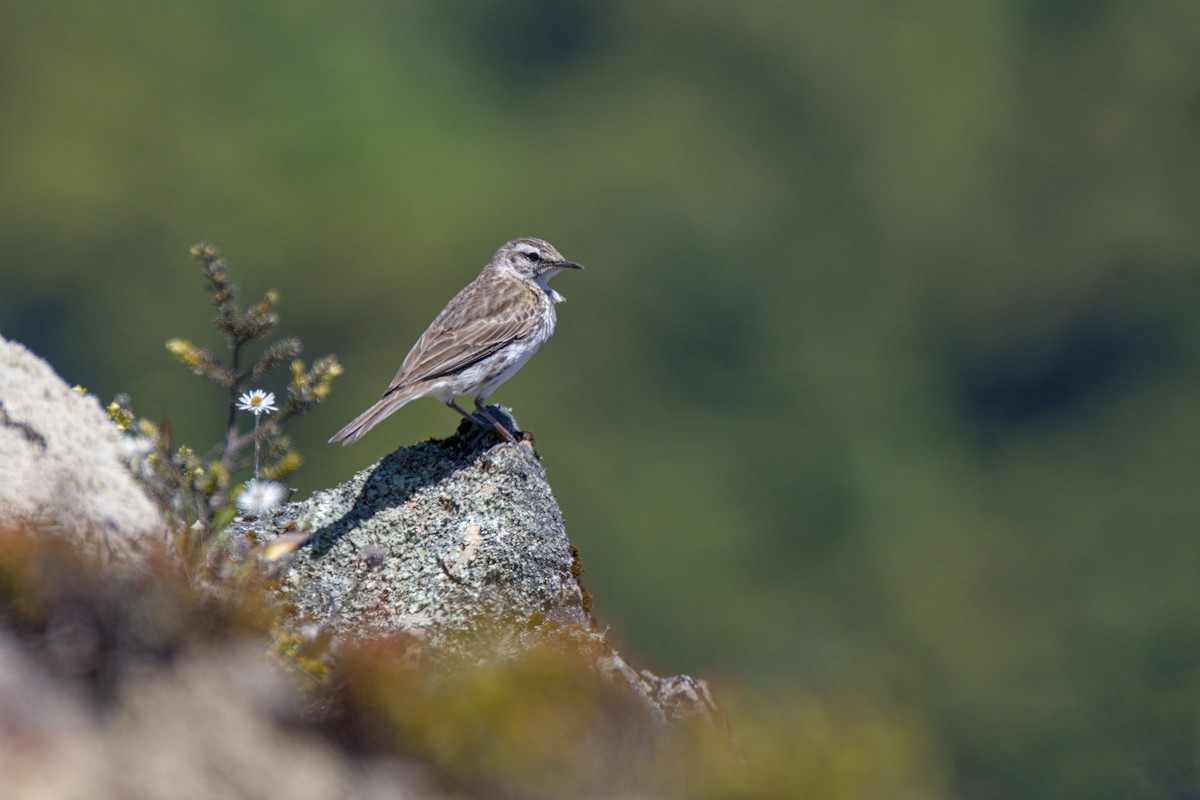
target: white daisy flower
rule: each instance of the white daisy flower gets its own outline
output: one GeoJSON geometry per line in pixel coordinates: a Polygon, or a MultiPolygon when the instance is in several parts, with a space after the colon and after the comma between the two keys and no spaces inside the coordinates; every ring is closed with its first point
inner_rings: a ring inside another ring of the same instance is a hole
{"type": "Polygon", "coordinates": [[[279,505],[287,495],[287,488],[281,483],[273,481],[250,480],[245,486],[237,498],[237,506],[243,513],[257,516],[262,515],[279,505]]]}
{"type": "Polygon", "coordinates": [[[237,409],[250,411],[257,416],[262,413],[269,413],[277,410],[275,403],[275,394],[256,389],[241,395],[238,399],[237,409]]]}

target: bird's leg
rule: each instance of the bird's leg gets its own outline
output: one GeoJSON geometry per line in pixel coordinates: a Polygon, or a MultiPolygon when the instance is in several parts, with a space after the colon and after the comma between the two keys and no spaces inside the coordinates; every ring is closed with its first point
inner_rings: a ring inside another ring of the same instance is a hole
{"type": "Polygon", "coordinates": [[[493,425],[496,430],[509,442],[516,443],[517,439],[507,429],[488,413],[484,405],[479,398],[476,398],[475,403],[476,410],[493,425]]]}
{"type": "Polygon", "coordinates": [[[452,399],[446,402],[446,405],[456,411],[479,428],[484,431],[488,430],[488,426],[484,425],[479,419],[459,406],[455,400],[452,399]]]}
{"type": "Polygon", "coordinates": [[[450,407],[459,413],[465,418],[471,422],[481,430],[487,432],[493,430],[499,433],[510,442],[517,442],[512,434],[487,413],[484,407],[477,402],[476,409],[487,419],[491,426],[486,425],[475,416],[467,412],[452,399],[446,403],[450,407]]]}

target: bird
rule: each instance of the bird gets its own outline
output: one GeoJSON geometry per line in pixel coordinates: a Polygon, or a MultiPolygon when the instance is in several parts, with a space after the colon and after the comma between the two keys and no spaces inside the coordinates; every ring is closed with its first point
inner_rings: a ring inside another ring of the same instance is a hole
{"type": "Polygon", "coordinates": [[[547,284],[551,278],[563,271],[584,269],[580,264],[565,259],[549,242],[538,238],[517,238],[501,246],[475,279],[452,298],[415,343],[381,398],[329,439],[330,443],[353,444],[388,416],[416,398],[433,397],[481,427],[485,426],[455,402],[459,396],[473,396],[476,410],[507,440],[515,443],[516,438],[485,409],[486,400],[496,388],[515,374],[553,333],[556,325],[555,305],[566,299],[547,284]]]}

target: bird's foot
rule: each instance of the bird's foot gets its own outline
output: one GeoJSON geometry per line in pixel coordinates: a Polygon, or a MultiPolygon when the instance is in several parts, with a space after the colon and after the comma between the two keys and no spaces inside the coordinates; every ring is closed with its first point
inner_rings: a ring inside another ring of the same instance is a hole
{"type": "Polygon", "coordinates": [[[509,410],[501,406],[484,406],[476,404],[476,412],[489,422],[487,426],[495,436],[514,444],[523,442],[528,443],[532,447],[534,440],[532,433],[520,429],[517,425],[515,419],[509,410]]]}

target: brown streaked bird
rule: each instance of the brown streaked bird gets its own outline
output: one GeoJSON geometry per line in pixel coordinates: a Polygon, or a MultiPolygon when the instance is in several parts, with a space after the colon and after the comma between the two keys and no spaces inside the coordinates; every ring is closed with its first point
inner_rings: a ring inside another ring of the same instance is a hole
{"type": "Polygon", "coordinates": [[[507,440],[516,441],[512,434],[486,411],[486,399],[497,387],[518,371],[553,333],[556,321],[555,304],[565,299],[547,285],[550,278],[565,269],[582,269],[581,265],[564,259],[552,245],[538,238],[519,238],[502,245],[477,278],[452,298],[411,349],[383,397],[333,436],[330,441],[350,445],[387,417],[412,400],[422,397],[436,398],[476,424],[482,424],[455,402],[458,396],[473,395],[476,410],[507,440]]]}

